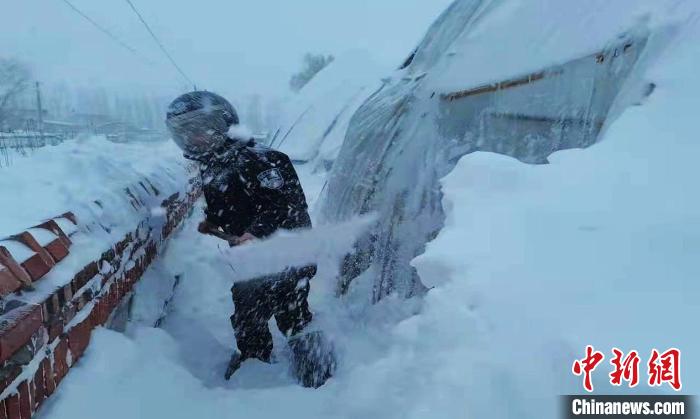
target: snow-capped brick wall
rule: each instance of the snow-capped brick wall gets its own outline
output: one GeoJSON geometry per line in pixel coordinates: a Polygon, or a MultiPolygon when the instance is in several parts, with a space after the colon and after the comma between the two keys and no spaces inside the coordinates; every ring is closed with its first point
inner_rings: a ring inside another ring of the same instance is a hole
{"type": "MultiPolygon", "coordinates": [[[[185,171],[190,179],[186,187],[179,190],[175,183],[168,183],[172,190],[162,190],[164,183],[145,178],[123,190],[125,203],[133,209],[133,216],[125,218],[134,224],[121,239],[110,243],[103,240],[105,233],[113,233],[109,226],[93,222],[81,223],[81,219],[72,213],[63,214],[0,241],[0,419],[29,419],[57,387],[88,346],[92,330],[100,326],[111,326],[119,306],[126,303],[134,285],[157,255],[161,246],[187,215],[201,192],[192,167],[185,171]],[[55,279],[66,275],[71,279],[66,282],[55,279]],[[99,241],[89,238],[101,234],[99,241]],[[83,246],[72,245],[78,239],[83,246]],[[103,243],[102,249],[94,243],[103,243]]],[[[117,206],[115,211],[124,211],[123,207],[117,206]]]]}
{"type": "Polygon", "coordinates": [[[66,213],[57,218],[48,220],[43,223],[16,235],[7,240],[0,241],[0,296],[4,297],[22,288],[32,288],[32,282],[41,278],[49,272],[54,265],[62,260],[68,255],[71,242],[68,236],[60,226],[58,222],[76,224],[75,216],[71,213],[66,213]]]}

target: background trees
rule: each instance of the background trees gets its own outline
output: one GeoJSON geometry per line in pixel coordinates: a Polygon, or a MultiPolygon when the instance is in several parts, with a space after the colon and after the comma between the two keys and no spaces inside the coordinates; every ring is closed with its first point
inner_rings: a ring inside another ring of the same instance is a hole
{"type": "Polygon", "coordinates": [[[303,88],[314,76],[334,60],[334,55],[329,55],[306,53],[303,58],[303,68],[297,73],[292,76],[290,80],[290,87],[292,91],[297,92],[303,88]]]}
{"type": "Polygon", "coordinates": [[[30,86],[32,74],[29,68],[21,62],[13,59],[4,58],[0,57],[0,126],[2,126],[4,121],[10,114],[11,110],[17,99],[23,95],[30,86]]]}

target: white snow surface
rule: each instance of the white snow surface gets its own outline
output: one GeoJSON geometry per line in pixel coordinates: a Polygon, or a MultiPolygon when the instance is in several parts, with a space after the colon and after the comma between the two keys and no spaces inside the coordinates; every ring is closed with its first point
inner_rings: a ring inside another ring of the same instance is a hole
{"type": "Polygon", "coordinates": [[[0,168],[0,206],[2,213],[0,220],[0,238],[13,235],[53,217],[72,210],[83,225],[98,219],[105,225],[130,229],[135,227],[131,221],[140,215],[134,213],[124,191],[129,186],[137,195],[143,192],[137,182],[147,178],[164,192],[183,189],[186,178],[184,167],[185,161],[180,150],[170,142],[148,144],[138,143],[117,144],[108,141],[99,135],[85,139],[68,141],[56,146],[39,148],[26,157],[14,157],[11,166],[0,168]],[[102,203],[102,208],[95,204],[96,199],[102,203]]]}
{"type": "MultiPolygon", "coordinates": [[[[643,76],[658,87],[642,106],[629,108],[606,131],[602,142],[588,149],[552,154],[549,165],[531,166],[499,155],[480,153],[465,156],[443,182],[446,226],[414,263],[425,283],[434,286],[422,300],[400,301],[390,297],[373,306],[367,301],[372,278],[359,277],[346,299],[335,299],[333,261],[326,260],[312,284],[311,306],[317,315],[313,327],[322,328],[337,344],[341,360],[338,374],[318,390],[302,389],[288,376],[282,336],[275,334],[276,365],[248,361],[229,383],[220,378],[234,344],[229,322],[231,271],[223,242],[196,234],[196,216],[177,235],[159,262],[163,275],[183,274],[170,313],[161,329],[132,324],[127,334],[98,329],[86,353],[41,410],[41,417],[63,419],[128,417],[335,418],[558,418],[558,395],[582,392],[581,379],[570,374],[571,364],[590,343],[608,355],[612,346],[638,350],[645,358],[651,348],[679,347],[683,352],[683,393],[694,394],[700,390],[699,340],[692,331],[693,319],[699,317],[697,255],[700,248],[700,200],[695,192],[698,175],[697,106],[700,82],[696,77],[700,54],[700,30],[692,1],[663,2],[666,11],[650,15],[659,24],[680,10],[690,17],[662,56],[650,65],[643,76]]],[[[537,11],[565,27],[574,15],[583,33],[606,40],[621,27],[608,13],[617,12],[625,22],[636,20],[639,10],[653,8],[645,1],[629,10],[601,2],[549,2],[537,11]]],[[[547,25],[524,24],[525,1],[505,3],[484,21],[481,42],[527,26],[529,40],[545,40],[552,49],[536,66],[565,59],[585,45],[565,46],[569,40],[547,25]]],[[[536,64],[514,50],[512,62],[506,52],[523,46],[514,35],[500,41],[505,76],[527,71],[536,64]]],[[[597,393],[610,393],[606,365],[594,374],[597,393]]],[[[460,70],[479,69],[477,59],[460,70]]],[[[641,384],[635,392],[655,391],[641,384]]]]}
{"type": "Polygon", "coordinates": [[[621,0],[617,1],[593,0],[583,2],[551,0],[532,2],[524,0],[461,0],[453,3],[453,15],[471,16],[468,26],[463,19],[455,19],[444,24],[441,29],[430,38],[423,41],[426,56],[417,56],[410,70],[415,76],[427,71],[436,76],[431,78],[430,85],[435,91],[450,92],[508,79],[536,71],[599,51],[622,33],[641,28],[657,30],[671,24],[691,22],[696,18],[697,6],[696,2],[685,0],[658,1],[654,0],[621,0]],[[449,45],[450,50],[446,57],[434,56],[443,53],[449,45]]]}

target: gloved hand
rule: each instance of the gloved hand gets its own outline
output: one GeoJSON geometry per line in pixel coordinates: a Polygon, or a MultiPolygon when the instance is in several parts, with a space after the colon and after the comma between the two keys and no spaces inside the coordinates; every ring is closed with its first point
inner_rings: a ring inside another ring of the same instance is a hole
{"type": "Polygon", "coordinates": [[[212,234],[212,232],[217,230],[217,227],[213,224],[205,220],[201,222],[200,222],[198,226],[198,231],[202,234],[212,234]]]}

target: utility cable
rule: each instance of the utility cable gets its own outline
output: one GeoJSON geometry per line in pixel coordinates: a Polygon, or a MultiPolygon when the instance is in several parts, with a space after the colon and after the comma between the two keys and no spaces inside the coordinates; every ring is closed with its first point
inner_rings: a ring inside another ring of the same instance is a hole
{"type": "Polygon", "coordinates": [[[110,31],[99,24],[79,9],[72,3],[68,0],[61,0],[66,4],[74,11],[100,31],[111,39],[125,49],[129,51],[140,59],[152,66],[155,65],[154,62],[145,57],[132,47],[120,39],[110,31]]]}
{"type": "Polygon", "coordinates": [[[151,36],[161,50],[170,62],[183,78],[189,85],[194,86],[195,84],[184,72],[181,68],[176,62],[166,49],[163,44],[153,31],[150,26],[143,17],[132,2],[131,0],[125,0],[137,16],[151,36]]]}

